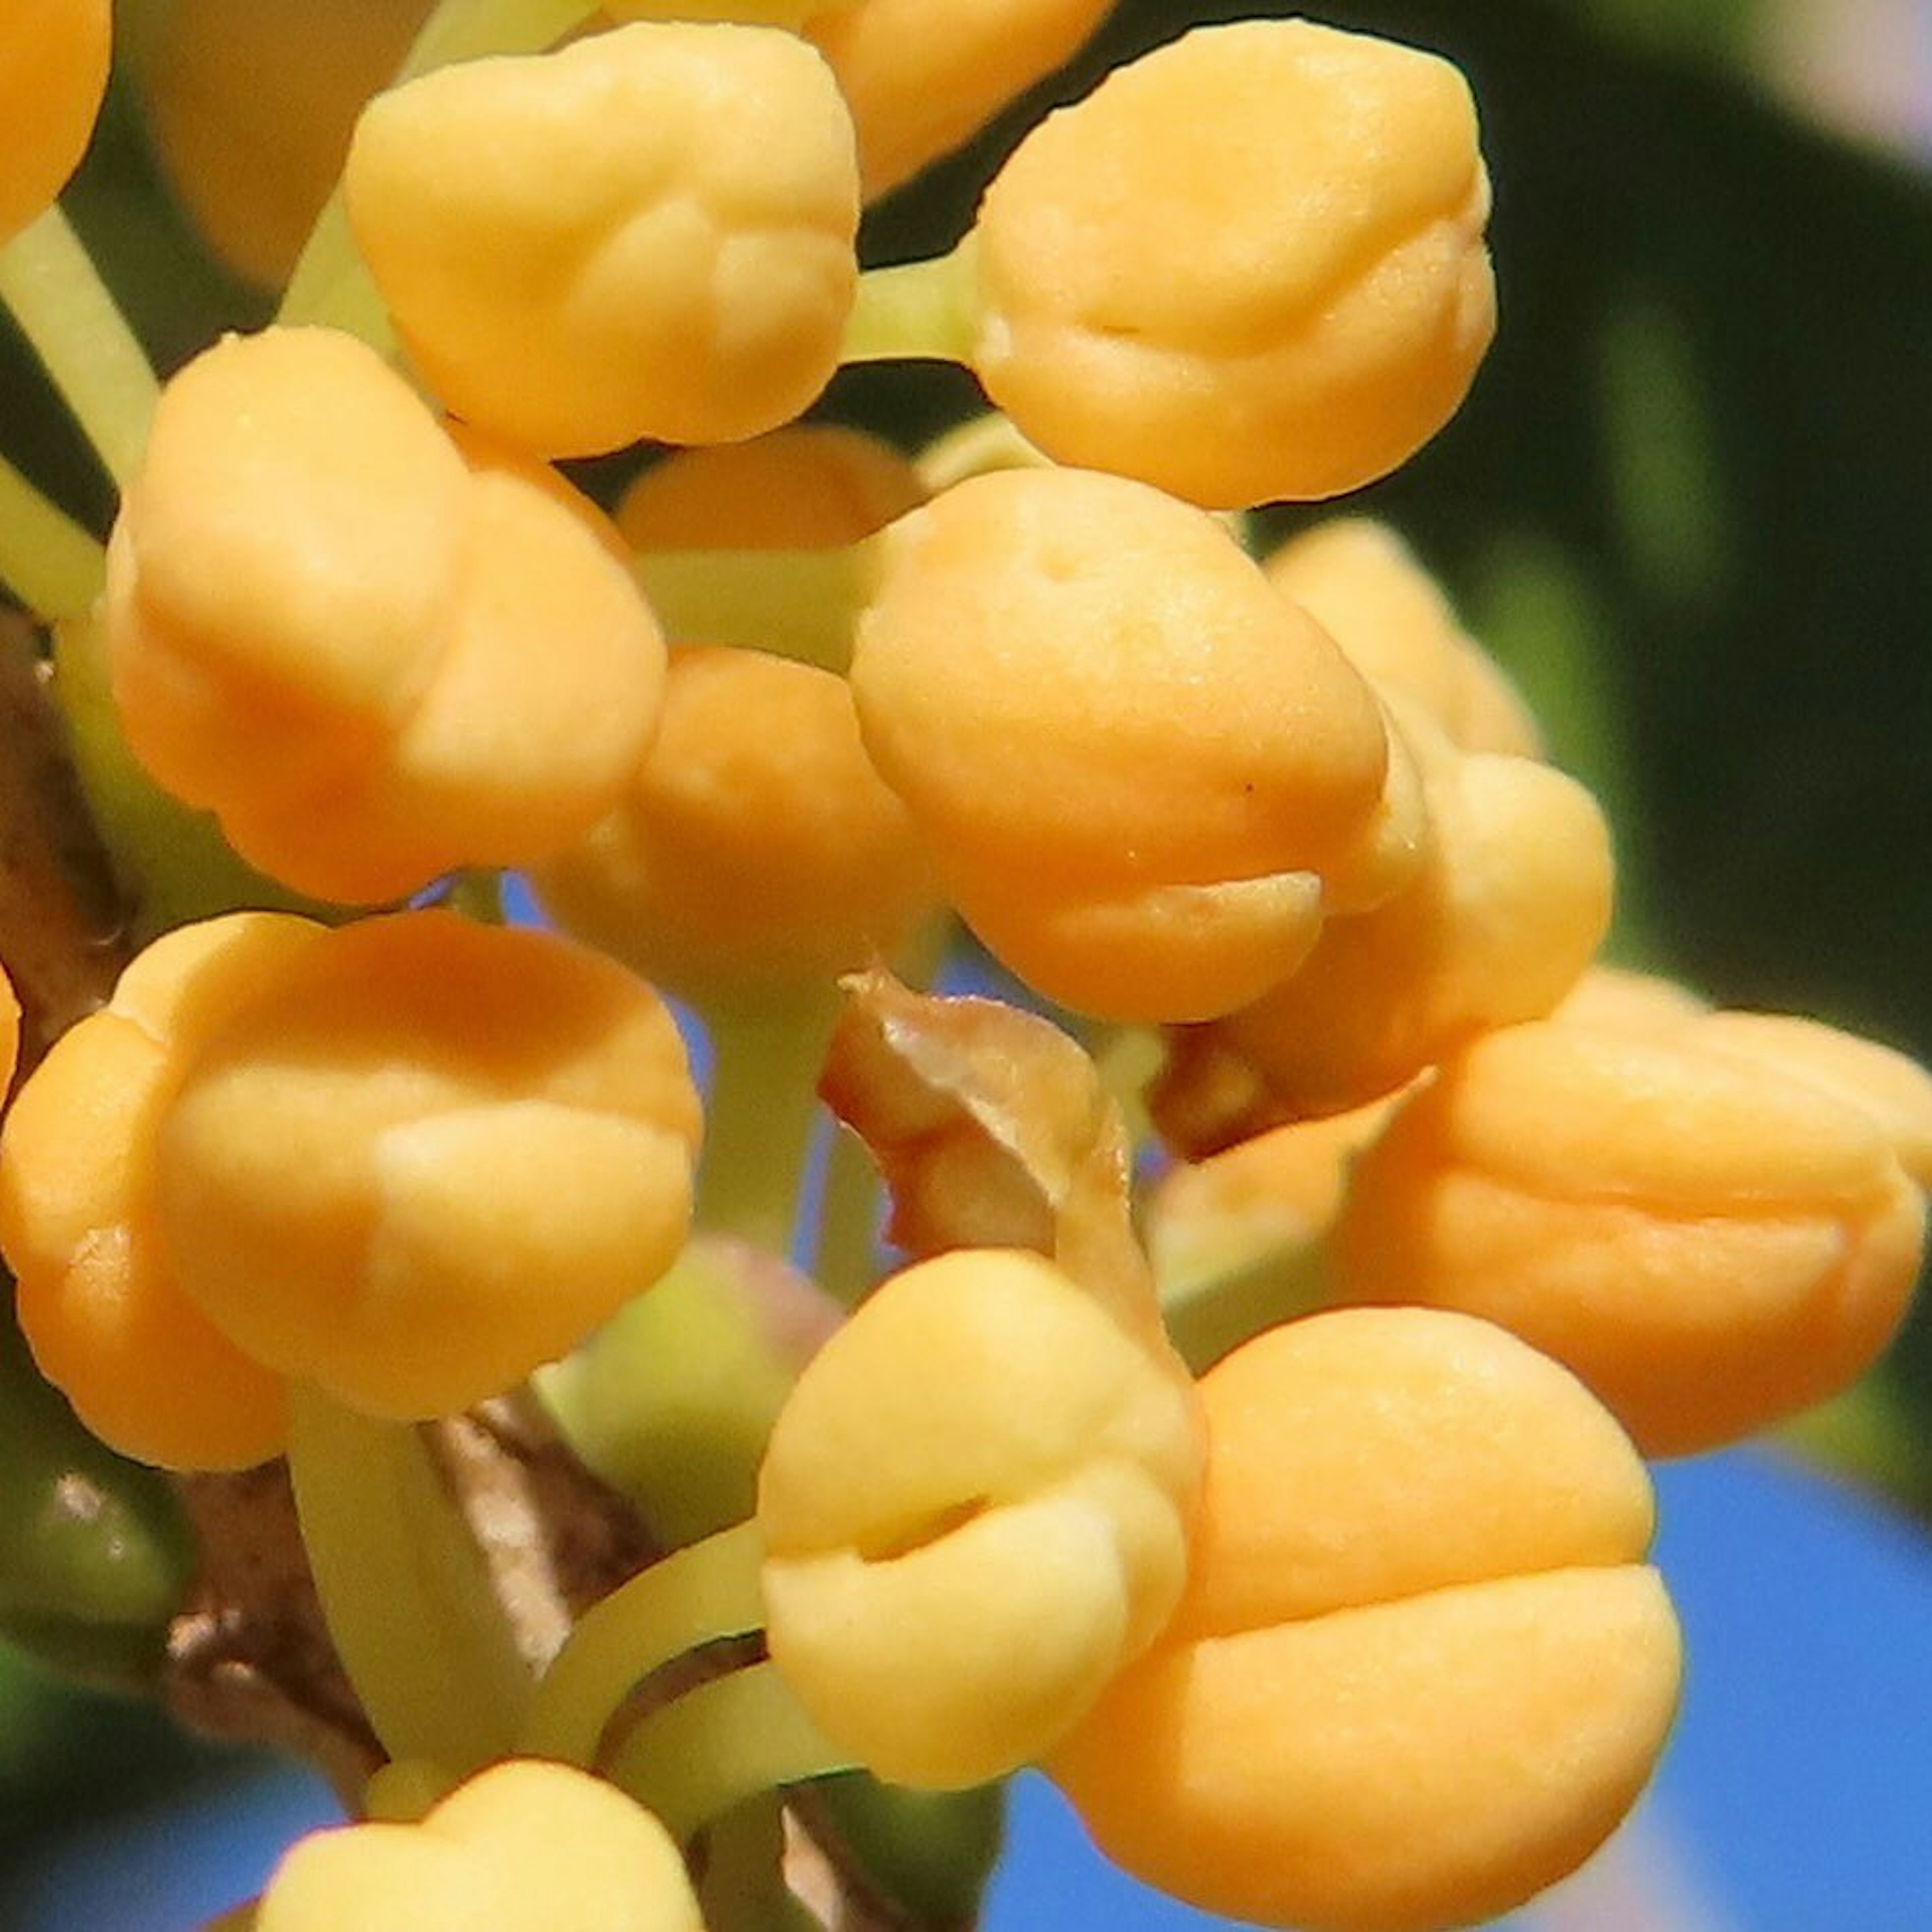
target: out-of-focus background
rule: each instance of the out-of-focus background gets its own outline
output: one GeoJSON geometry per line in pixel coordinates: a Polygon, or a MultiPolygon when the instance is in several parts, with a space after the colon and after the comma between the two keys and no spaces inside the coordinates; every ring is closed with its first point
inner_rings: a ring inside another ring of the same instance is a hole
{"type": "MultiPolygon", "coordinates": [[[[1802,1007],[1932,1053],[1932,0],[1389,0],[1316,10],[1451,52],[1475,81],[1496,183],[1502,336],[1464,418],[1370,505],[1400,522],[1552,717],[1561,755],[1598,785],[1622,828],[1628,899],[1618,944],[1734,1004],[1802,1007]]],[[[1802,1432],[1828,1476],[1786,1448],[1706,1459],[1660,1472],[1662,1561],[1685,1617],[1692,1660],[1685,1718],[1652,1800],[1603,1859],[1520,1924],[1558,1932],[1898,1932],[1932,1922],[1932,1320],[1924,1312],[1872,1386],[1802,1432]]],[[[296,1768],[186,1744],[135,1702],[76,1689],[0,1641],[0,1932],[178,1932],[255,1889],[286,1838],[331,1812],[320,1785],[296,1768]]],[[[1100,1863],[1045,1786],[1021,1780],[990,1932],[1150,1932],[1213,1923],[1139,1891],[1100,1863]]],[[[988,144],[892,199],[868,224],[872,260],[942,246],[960,230],[994,154],[1039,111],[1039,100],[1002,122],[988,144]]],[[[129,298],[164,358],[183,353],[234,290],[186,260],[144,215],[129,298]]],[[[75,214],[111,250],[142,158],[137,118],[124,98],[75,214]]],[[[1125,0],[1102,50],[1108,58],[1252,6],[1125,0]]],[[[924,419],[904,378],[869,370],[842,380],[833,404],[916,432],[924,419]]],[[[45,418],[17,362],[0,355],[8,439],[45,418]]],[[[1080,92],[1097,69],[1090,60],[1041,98],[1080,92]]],[[[939,408],[963,409],[970,392],[940,383],[939,408]]]]}

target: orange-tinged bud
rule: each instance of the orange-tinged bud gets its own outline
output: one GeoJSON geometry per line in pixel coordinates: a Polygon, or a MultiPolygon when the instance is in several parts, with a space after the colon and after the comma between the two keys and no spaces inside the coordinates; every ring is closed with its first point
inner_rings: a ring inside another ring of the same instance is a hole
{"type": "Polygon", "coordinates": [[[1494,330],[1494,290],[1483,235],[1490,195],[1468,86],[1447,62],[1388,41],[1297,20],[1246,22],[1196,32],[1111,74],[1094,94],[1036,128],[988,190],[974,237],[983,314],[971,359],[991,395],[1028,436],[1058,459],[1139,476],[1213,507],[1330,496],[1363,485],[1396,466],[1444,424],[1462,399],[1494,330]]]}
{"type": "Polygon", "coordinates": [[[1384,833],[1389,748],[1376,700],[1324,633],[1277,595],[1215,520],[1142,484],[1089,472],[1012,470],[969,478],[893,525],[882,537],[881,587],[860,621],[850,676],[866,749],[932,844],[956,904],[1005,962],[1053,998],[1108,1018],[1203,1018],[1250,1000],[1297,964],[1320,932],[1327,874],[1354,888],[1384,833]]]}
{"type": "Polygon", "coordinates": [[[1707,1449],[1769,1425],[1844,1387],[1874,1359],[1896,1329],[1919,1268],[1925,1208],[1878,1114],[1805,1074],[1744,1056],[1695,1018],[1660,1033],[1554,1020],[1508,1028],[1474,1043],[1408,1100],[1357,1168],[1330,1254],[1332,1285],[1344,1298],[1457,1307],[1502,1323],[1570,1366],[1610,1406],[1649,1454],[1707,1449]]]}
{"type": "Polygon", "coordinates": [[[335,1932],[350,1924],[365,1932],[542,1932],[560,1927],[598,1928],[600,1932],[703,1932],[703,1920],[678,1848],[659,1820],[614,1786],[570,1766],[533,1760],[510,1760],[481,1772],[438,1803],[420,1823],[370,1822],[317,1832],[302,1839],[284,1857],[255,1912],[256,1932],[335,1932]]]}
{"type": "Polygon", "coordinates": [[[1705,1003],[1683,986],[1657,975],[1598,964],[1586,971],[1550,1014],[1551,1018],[1592,1027],[1652,1033],[1669,1029],[1707,1010],[1705,1003]]]}
{"type": "MultiPolygon", "coordinates": [[[[1172,1043],[1172,1064],[1152,1101],[1156,1116],[1183,1145],[1220,1144],[1268,1121],[1343,1111],[1395,1090],[1484,1030],[1546,1014],[1584,970],[1610,925],[1614,868],[1609,830],[1594,800],[1581,784],[1551,767],[1522,758],[1458,752],[1438,738],[1422,761],[1432,840],[1418,874],[1402,891],[1368,913],[1328,920],[1306,963],[1253,1004],[1172,1043]],[[1233,1083],[1223,1060],[1245,1070],[1256,1090],[1219,1129],[1208,1118],[1214,1090],[1233,1083]]],[[[1434,728],[1415,718],[1406,734],[1418,748],[1434,728]]]]}
{"type": "Polygon", "coordinates": [[[125,1454],[170,1467],[211,1468],[248,1466],[280,1453],[286,1437],[283,1379],[238,1349],[181,1291],[155,1220],[152,1147],[158,1123],[178,1089],[183,1064],[202,1037],[261,980],[320,937],[320,928],[284,915],[244,914],[174,932],[147,949],[124,972],[109,1006],[68,1030],[24,1085],[0,1132],[0,1246],[18,1280],[18,1316],[39,1366],[97,1436],[125,1454]]]}
{"type": "Polygon", "coordinates": [[[158,1131],[154,1184],[160,1228],[184,1292],[239,1345],[280,1372],[314,1382],[353,1408],[398,1420],[448,1414],[503,1390],[571,1348],[665,1270],[686,1238],[700,1114],[681,1044],[670,1015],[650,990],[606,958],[544,933],[478,926],[446,913],[374,919],[334,932],[301,955],[200,1043],[158,1131]]]}
{"type": "Polygon", "coordinates": [[[893,950],[938,904],[930,866],[906,808],[875,773],[860,742],[850,689],[838,674],[750,650],[693,646],[673,652],[659,734],[617,807],[574,848],[531,873],[542,903],[561,923],[675,992],[696,998],[829,979],[893,950]]]}
{"type": "Polygon", "coordinates": [[[224,340],[177,374],[164,393],[142,470],[128,492],[110,548],[106,620],[115,701],[135,754],[161,783],[190,804],[213,810],[242,856],[290,885],[322,897],[366,901],[399,896],[458,864],[524,864],[568,843],[610,807],[656,724],[664,648],[608,520],[543,466],[470,435],[454,442],[370,350],[331,330],[280,328],[224,340]]]}
{"type": "Polygon", "coordinates": [[[1816,1019],[1795,1015],[1712,1008],[1682,986],[1658,976],[1598,967],[1586,974],[1552,1016],[1568,1022],[1664,1035],[1695,1022],[1694,1041],[1701,1047],[1732,1054],[1817,1085],[1869,1114],[1886,1133],[1906,1172],[1922,1186],[1932,1186],[1932,1075],[1906,1054],[1816,1019]]]}
{"type": "Polygon", "coordinates": [[[1886,1137],[1905,1171],[1922,1188],[1932,1187],[1932,1074],[1903,1053],[1804,1016],[1729,1010],[1711,1012],[1698,1022],[1696,1037],[1701,1045],[1764,1065],[1816,1086],[1870,1114],[1886,1137]]]}
{"type": "Polygon", "coordinates": [[[950,0],[940,9],[924,0],[821,0],[806,10],[805,32],[827,57],[853,112],[866,196],[875,199],[966,140],[1006,104],[1070,58],[1110,10],[1113,0],[950,0]]]}
{"type": "Polygon", "coordinates": [[[21,1013],[19,1001],[4,968],[0,968],[0,1095],[3,1095],[11,1084],[18,1058],[21,1013]]]}
{"type": "Polygon", "coordinates": [[[1544,753],[1540,734],[1524,701],[1504,672],[1460,626],[1444,594],[1394,530],[1371,518],[1330,518],[1306,530],[1276,550],[1263,566],[1271,582],[1316,617],[1366,677],[1418,704],[1461,749],[1538,758],[1544,753]]]}
{"type": "Polygon", "coordinates": [[[0,246],[52,206],[78,166],[88,145],[105,89],[111,56],[111,11],[109,0],[10,0],[4,33],[0,33],[0,246]]]}
{"type": "Polygon", "coordinates": [[[607,452],[647,436],[679,442],[733,440],[774,428],[801,412],[831,377],[856,284],[857,177],[850,117],[824,60],[795,34],[758,26],[643,23],[592,36],[550,54],[460,62],[416,79],[373,101],[358,122],[344,181],[356,239],[413,358],[441,400],[464,418],[550,455],[607,452]]]}
{"type": "Polygon", "coordinates": [[[1048,1762],[1106,1853],[1130,1871],[1207,1910],[1263,1924],[1342,1932],[1408,1932],[1477,1921],[1513,1906],[1576,1866],[1616,1825],[1651,1772],[1676,1704],[1680,1642],[1660,1580],[1640,1562],[1652,1528],[1649,1484],[1629,1442],[1570,1375],[1490,1325],[1429,1310],[1343,1310],[1274,1329],[1228,1357],[1202,1382],[1209,1459],[1187,1591],[1166,1633],[1048,1762]]]}
{"type": "Polygon", "coordinates": [[[167,934],[128,968],[109,1007],[69,1031],[26,1086],[0,1136],[0,1242],[20,1280],[21,1321],[44,1370],[102,1438],[134,1456],[179,1467],[238,1467],[276,1454],[284,1438],[284,1378],[314,1381],[364,1413],[403,1420],[448,1414],[502,1392],[569,1348],[664,1270],[685,1238],[699,1110],[674,1024],[656,996],[610,961],[547,934],[477,926],[448,914],[424,912],[331,930],[285,915],[241,914],[167,934]]]}
{"type": "MultiPolygon", "coordinates": [[[[712,644],[760,642],[761,599],[722,558],[732,636],[709,639],[700,621],[672,656],[659,734],[614,811],[570,850],[532,873],[539,898],[559,921],[680,994],[700,999],[773,989],[855,969],[896,949],[937,905],[937,885],[910,818],[866,757],[844,676],[753,649],[709,648],[712,644]]],[[[826,548],[856,543],[922,499],[918,478],[904,459],[878,440],[835,425],[793,425],[746,442],[675,452],[639,477],[617,510],[618,528],[640,551],[826,548]]],[[[780,584],[772,592],[770,627],[782,631],[793,615],[777,605],[794,592],[780,584]]]]}
{"type": "Polygon", "coordinates": [[[862,431],[836,424],[791,424],[748,441],[676,451],[641,472],[626,491],[613,515],[625,542],[638,550],[754,550],[827,548],[854,544],[922,502],[928,492],[913,466],[889,444],[862,431]]]}
{"type": "Polygon", "coordinates": [[[776,1426],[760,1477],[758,1520],[768,1553],[764,1576],[770,1653],[800,1701],[825,1732],[888,1780],[927,1789],[964,1786],[1012,1770],[1050,1748],[1086,1710],[1114,1672],[1150,1642],[1170,1614],[1182,1583],[1200,1448],[1192,1388],[1119,1326],[1103,1305],[1043,1258],[1018,1250],[961,1249],[914,1265],[884,1285],[808,1366],[776,1426]]]}

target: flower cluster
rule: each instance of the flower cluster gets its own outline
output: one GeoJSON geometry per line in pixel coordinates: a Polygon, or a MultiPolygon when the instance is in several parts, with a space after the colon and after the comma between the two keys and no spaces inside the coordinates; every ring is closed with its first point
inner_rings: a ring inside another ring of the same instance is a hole
{"type": "Polygon", "coordinates": [[[285,1453],[324,1613],[383,1756],[356,1825],[298,1846],[239,1924],[688,1928],[734,1927],[766,1922],[778,1841],[740,1828],[776,1790],[840,1770],[933,1794],[1043,1767],[1122,1866],[1212,1912],[1339,1932],[1451,1924],[1511,1908],[1586,1858],[1634,1802],[1664,1745],[1681,1672],[1642,1460],[1735,1440],[1847,1385],[1895,1330],[1921,1262],[1932,1166],[1932,1079],[1896,1054],[1802,1021],[1729,1013],[1600,967],[1615,878],[1605,816],[1396,533],[1360,515],[1324,517],[1257,556],[1246,512],[1342,495],[1403,463],[1457,408],[1494,328],[1486,173],[1468,87],[1436,55],[1298,19],[1196,28],[1118,70],[1022,140],[950,254],[860,272],[862,211],[1066,57],[1107,10],[1096,0],[442,2],[388,81],[395,23],[274,28],[285,63],[331,40],[330,82],[248,197],[218,139],[232,92],[184,92],[184,7],[138,76],[165,159],[226,253],[286,284],[277,319],[152,379],[86,380],[124,331],[99,286],[85,356],[6,266],[71,242],[57,205],[104,84],[105,5],[47,1],[0,46],[0,284],[119,485],[104,545],[14,479],[0,502],[0,575],[58,635],[55,686],[146,947],[28,1076],[0,1129],[0,1240],[38,1367],[105,1442],[173,1469],[238,1469],[285,1453]],[[672,1553],[614,1584],[531,1656],[412,1428],[501,1400],[532,1404],[672,1553]],[[998,412],[918,453],[806,412],[844,364],[892,357],[964,364],[998,412]],[[962,931],[1084,1042],[1019,1002],[918,992],[962,931]],[[784,1267],[820,1096],[839,1121],[806,1280],[784,1267]],[[662,986],[696,1011],[712,1066],[702,1104],[662,986]],[[501,871],[523,873],[552,930],[502,924],[501,871]],[[554,466],[595,454],[622,472],[604,508],[554,466]],[[173,840],[212,860],[168,889],[154,888],[173,840]]]}

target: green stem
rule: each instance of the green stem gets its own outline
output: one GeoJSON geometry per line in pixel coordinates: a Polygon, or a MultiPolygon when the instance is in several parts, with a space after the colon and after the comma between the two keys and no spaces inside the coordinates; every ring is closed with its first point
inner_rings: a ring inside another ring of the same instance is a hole
{"type": "Polygon", "coordinates": [[[1321,1250],[1318,1244],[1261,1253],[1220,1273],[1161,1288],[1162,1317],[1174,1348],[1194,1373],[1200,1376],[1234,1349],[1264,1330],[1324,1305],[1321,1250]]]}
{"type": "Polygon", "coordinates": [[[105,559],[104,548],[88,532],[43,495],[4,458],[0,456],[0,581],[32,613],[46,622],[80,613],[98,596],[104,575],[105,559]]]}
{"type": "MultiPolygon", "coordinates": [[[[392,85],[397,86],[446,64],[492,55],[544,52],[596,12],[594,0],[442,0],[422,28],[392,85]]],[[[394,353],[396,340],[384,305],[357,251],[339,183],[316,223],[285,292],[277,320],[283,323],[330,326],[356,334],[386,354],[394,353]]]]}
{"type": "Polygon", "coordinates": [[[869,538],[842,549],[646,551],[636,558],[636,574],[664,633],[677,643],[722,644],[761,650],[843,674],[850,664],[855,621],[875,587],[878,556],[877,542],[869,538]]]}
{"type": "Polygon", "coordinates": [[[94,614],[70,616],[56,626],[52,693],[67,723],[73,762],[92,814],[116,870],[131,898],[132,936],[140,940],[182,924],[241,907],[287,909],[325,916],[328,910],[298,897],[247,866],[226,844],[213,817],[187,808],[158,787],[136,760],[122,730],[113,700],[103,626],[94,614]]]}
{"type": "Polygon", "coordinates": [[[800,1706],[773,1664],[767,1661],[706,1682],[646,1718],[629,1734],[610,1768],[610,1780],[652,1810],[680,1841],[753,1796],[790,1784],[858,1768],[850,1754],[826,1738],[800,1706]]]}
{"type": "Polygon", "coordinates": [[[521,1752],[590,1766],[610,1720],[638,1684],[658,1668],[704,1642],[756,1630],[764,1622],[759,1572],[763,1552],[755,1523],[747,1521],[674,1553],[650,1566],[603,1598],[580,1618],[537,1687],[518,1740],[521,1752]]]}
{"type": "Polygon", "coordinates": [[[56,205],[0,250],[0,301],[10,310],[108,472],[123,488],[140,461],[159,392],[148,357],[63,212],[56,205]]]}
{"type": "Polygon", "coordinates": [[[508,1754],[515,1744],[530,1696],[530,1681],[466,1524],[453,1504],[413,1427],[374,1420],[337,1403],[311,1384],[291,1384],[290,1463],[300,1526],[329,1632],[377,1736],[391,1759],[424,1759],[458,1778],[508,1754]]]}
{"type": "Polygon", "coordinates": [[[482,924],[501,925],[506,922],[502,872],[490,868],[470,868],[459,874],[451,888],[447,902],[450,908],[482,924]]]}
{"type": "Polygon", "coordinates": [[[842,360],[847,363],[910,358],[938,359],[971,366],[981,319],[973,237],[970,236],[946,256],[868,271],[862,276],[842,346],[842,360]]]}
{"type": "Polygon", "coordinates": [[[824,1291],[847,1307],[854,1305],[874,1281],[878,1271],[878,1240],[884,1184],[869,1150],[856,1133],[836,1123],[828,1149],[812,1268],[814,1278],[824,1291]]]}
{"type": "Polygon", "coordinates": [[[695,1222],[706,1232],[729,1234],[781,1256],[790,1250],[818,1106],[816,1083],[839,1008],[836,988],[830,983],[807,985],[760,999],[708,1004],[700,1008],[714,1052],[705,1144],[698,1180],[695,1222]]]}
{"type": "Polygon", "coordinates": [[[326,204],[305,244],[278,309],[276,322],[284,326],[329,327],[353,334],[390,360],[397,358],[400,346],[386,307],[357,250],[339,187],[326,204]]]}
{"type": "Polygon", "coordinates": [[[362,1815],[368,1820],[406,1823],[418,1822],[456,1788],[458,1781],[440,1766],[424,1760],[412,1759],[392,1761],[379,1768],[368,1780],[362,1799],[362,1815]]]}
{"type": "Polygon", "coordinates": [[[398,74],[398,82],[454,62],[495,55],[540,53],[553,46],[598,11],[596,0],[442,0],[422,28],[398,74]]]}

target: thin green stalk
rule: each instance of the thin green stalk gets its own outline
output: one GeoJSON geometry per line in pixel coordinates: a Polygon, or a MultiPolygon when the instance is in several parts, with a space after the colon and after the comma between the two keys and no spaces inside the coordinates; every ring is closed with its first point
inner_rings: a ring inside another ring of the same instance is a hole
{"type": "Polygon", "coordinates": [[[63,211],[56,204],[0,249],[0,300],[10,311],[111,478],[124,488],[142,458],[159,388],[148,358],[63,211]]]}
{"type": "Polygon", "coordinates": [[[970,236],[946,256],[868,271],[862,276],[842,346],[842,360],[846,363],[912,358],[945,360],[970,366],[980,322],[973,238],[970,236]]]}
{"type": "Polygon", "coordinates": [[[844,1306],[854,1306],[873,1282],[878,1270],[878,1239],[884,1190],[881,1178],[869,1150],[855,1133],[836,1123],[828,1148],[812,1272],[818,1285],[844,1306]]]}
{"type": "Polygon", "coordinates": [[[1161,1314],[1174,1348],[1197,1376],[1256,1334],[1324,1305],[1321,1250],[1319,1244],[1257,1255],[1221,1273],[1161,1288],[1161,1314]]]}
{"type": "Polygon", "coordinates": [[[695,1221],[705,1232],[732,1234],[781,1256],[789,1251],[818,1106],[815,1084],[838,1011],[836,988],[829,984],[804,986],[764,998],[700,1006],[714,1054],[705,1144],[698,1178],[695,1221]]]}
{"type": "Polygon", "coordinates": [[[768,1660],[706,1682],[646,1718],[633,1730],[616,1756],[609,1774],[612,1780],[652,1810],[681,1842],[748,1798],[785,1785],[858,1768],[850,1753],[826,1738],[797,1702],[775,1665],[768,1660]]]}
{"type": "Polygon", "coordinates": [[[850,664],[855,622],[874,587],[878,551],[875,541],[868,539],[844,548],[803,550],[645,551],[635,560],[636,575],[664,633],[679,643],[724,644],[764,651],[842,674],[850,664]]]}
{"type": "Polygon", "coordinates": [[[458,1780],[441,1766],[418,1759],[393,1760],[378,1768],[368,1780],[362,1798],[362,1815],[368,1820],[405,1823],[418,1822],[457,1787],[458,1780]]]}
{"type": "Polygon", "coordinates": [[[451,908],[483,924],[503,925],[506,917],[502,872],[491,868],[467,868],[459,874],[451,887],[447,903],[451,908]]]}
{"type": "Polygon", "coordinates": [[[410,79],[446,64],[491,55],[538,53],[550,49],[598,11],[596,0],[443,0],[423,26],[399,73],[398,81],[410,79]]]}
{"type": "Polygon", "coordinates": [[[290,1464],[299,1522],[328,1630],[376,1736],[391,1759],[423,1759],[458,1779],[512,1751],[524,1722],[532,1684],[477,1548],[413,1427],[374,1420],[341,1406],[310,1384],[291,1385],[290,1464]]]}
{"type": "Polygon", "coordinates": [[[141,940],[178,926],[240,907],[286,909],[325,916],[328,910],[291,892],[247,866],[226,845],[212,816],[188,808],[161,789],[137,762],[126,741],[113,700],[102,624],[85,609],[92,596],[82,600],[82,614],[68,618],[56,626],[52,692],[67,723],[74,764],[98,830],[131,901],[131,936],[141,940]]]}
{"type": "MultiPolygon", "coordinates": [[[[397,85],[447,64],[491,55],[537,53],[550,47],[597,12],[594,0],[443,0],[424,25],[392,84],[397,85]]],[[[339,184],[311,231],[284,296],[277,320],[284,323],[328,326],[354,333],[385,354],[394,353],[396,340],[385,308],[356,250],[339,184]]]]}
{"type": "Polygon", "coordinates": [[[755,1524],[748,1521],[664,1558],[611,1592],[580,1618],[537,1687],[518,1742],[520,1752],[590,1766],[610,1720],[638,1684],[658,1668],[704,1642],[758,1629],[764,1619],[758,1571],[763,1553],[755,1524]]]}
{"type": "Polygon", "coordinates": [[[46,622],[83,611],[98,595],[104,575],[105,562],[104,548],[84,529],[38,491],[18,470],[0,455],[0,580],[28,610],[46,622]]]}

